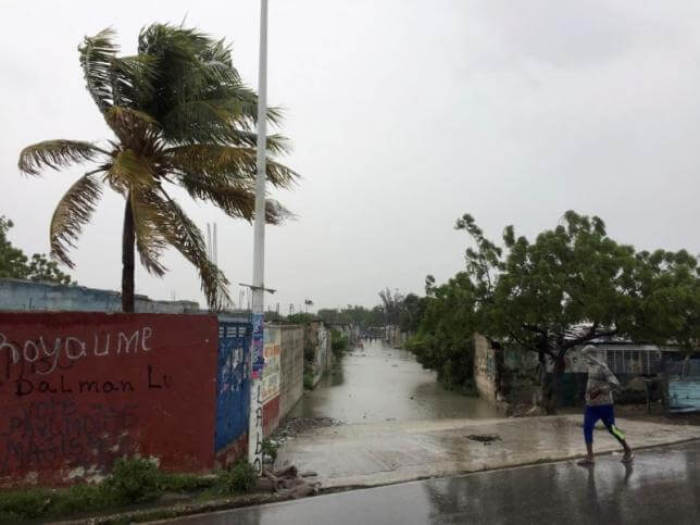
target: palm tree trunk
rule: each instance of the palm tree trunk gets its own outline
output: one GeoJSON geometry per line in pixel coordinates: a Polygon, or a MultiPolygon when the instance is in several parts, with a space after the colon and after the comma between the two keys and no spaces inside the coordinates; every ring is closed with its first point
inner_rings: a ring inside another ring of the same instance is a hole
{"type": "Polygon", "coordinates": [[[126,199],[123,229],[122,260],[122,311],[126,313],[130,313],[134,312],[135,299],[134,295],[135,283],[135,237],[133,215],[130,199],[130,194],[128,194],[126,199]]]}

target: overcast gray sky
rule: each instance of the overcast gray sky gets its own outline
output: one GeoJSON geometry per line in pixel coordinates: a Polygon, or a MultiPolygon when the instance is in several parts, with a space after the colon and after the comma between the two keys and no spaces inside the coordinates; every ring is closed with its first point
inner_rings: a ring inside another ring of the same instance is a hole
{"type": "MultiPolygon", "coordinates": [[[[420,293],[427,273],[443,282],[463,267],[464,234],[451,229],[457,216],[471,212],[490,236],[497,237],[508,223],[529,236],[557,224],[566,209],[602,216],[614,238],[640,247],[699,250],[700,188],[700,4],[697,0],[654,2],[624,0],[270,0],[269,102],[287,110],[282,132],[293,140],[294,152],[284,160],[304,177],[296,190],[276,195],[300,217],[294,222],[267,230],[266,284],[280,291],[265,301],[280,304],[282,312],[310,297],[317,307],[378,303],[377,292],[385,286],[420,293]]],[[[18,152],[27,144],[50,138],[105,140],[111,135],[84,87],[76,50],[82,37],[112,25],[125,52],[134,52],[139,28],[152,22],[182,22],[233,42],[235,64],[250,86],[257,86],[258,0],[183,1],[125,0],[121,2],[0,0],[0,117],[1,212],[16,221],[11,239],[27,252],[48,251],[48,225],[55,203],[81,171],[49,172],[40,180],[20,176],[16,167],[18,152]]],[[[119,288],[122,201],[108,191],[74,254],[77,268],[72,274],[84,286],[119,288]]],[[[218,222],[220,263],[233,284],[252,280],[252,226],[231,220],[209,205],[183,200],[197,223],[218,222]]],[[[137,291],[154,297],[203,300],[195,272],[175,251],[166,255],[170,273],[160,280],[137,270],[137,291]]]]}

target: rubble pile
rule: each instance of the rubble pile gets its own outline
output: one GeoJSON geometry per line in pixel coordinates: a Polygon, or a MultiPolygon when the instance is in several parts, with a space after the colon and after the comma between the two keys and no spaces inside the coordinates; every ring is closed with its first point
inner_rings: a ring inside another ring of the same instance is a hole
{"type": "Polygon", "coordinates": [[[273,492],[278,494],[296,499],[310,495],[317,494],[320,486],[320,482],[309,481],[309,478],[313,478],[318,475],[314,472],[304,472],[300,474],[295,466],[290,466],[278,471],[274,471],[270,468],[263,469],[263,476],[258,481],[257,488],[261,490],[273,492]]]}
{"type": "Polygon", "coordinates": [[[343,424],[342,422],[329,417],[298,417],[288,419],[283,426],[276,430],[275,434],[275,441],[283,441],[287,438],[292,438],[308,430],[325,427],[338,426],[343,424]]]}

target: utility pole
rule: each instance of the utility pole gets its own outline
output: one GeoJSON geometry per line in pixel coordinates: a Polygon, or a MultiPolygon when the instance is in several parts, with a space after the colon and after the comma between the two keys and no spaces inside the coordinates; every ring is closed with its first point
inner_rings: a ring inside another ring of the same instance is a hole
{"type": "Polygon", "coordinates": [[[218,240],[217,227],[217,223],[213,223],[213,234],[212,253],[212,257],[214,264],[218,266],[218,240]]]}
{"type": "Polygon", "coordinates": [[[267,42],[267,22],[268,0],[261,0],[258,99],[257,138],[257,164],[254,230],[254,252],[252,294],[252,333],[250,354],[251,370],[251,381],[248,444],[248,459],[258,475],[262,474],[263,409],[262,402],[262,376],[264,365],[263,347],[264,343],[264,261],[265,219],[266,141],[267,42]]]}

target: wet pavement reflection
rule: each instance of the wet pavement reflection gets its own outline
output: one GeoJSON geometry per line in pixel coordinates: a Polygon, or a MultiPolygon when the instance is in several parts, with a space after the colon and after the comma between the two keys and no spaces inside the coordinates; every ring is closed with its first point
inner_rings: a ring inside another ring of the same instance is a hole
{"type": "Polygon", "coordinates": [[[495,407],[483,400],[447,390],[437,383],[435,372],[423,369],[410,352],[391,348],[380,341],[365,341],[364,348],[357,348],[346,353],[335,370],[323,378],[315,390],[306,393],[290,415],[294,417],[330,417],[348,424],[459,418],[480,419],[501,417],[495,407]]]}
{"type": "Polygon", "coordinates": [[[176,520],[183,525],[211,525],[246,524],[250,525],[297,524],[449,524],[466,523],[507,524],[557,523],[578,524],[620,523],[649,524],[700,523],[700,441],[687,444],[639,451],[632,467],[621,465],[616,456],[601,456],[593,468],[582,468],[571,462],[538,465],[446,478],[429,480],[321,496],[297,501],[236,510],[176,520]]]}

